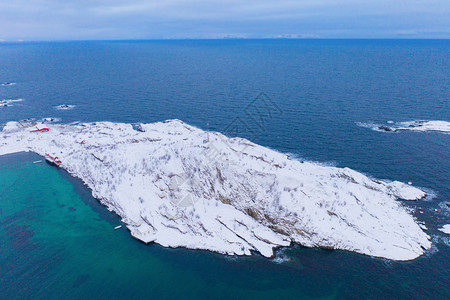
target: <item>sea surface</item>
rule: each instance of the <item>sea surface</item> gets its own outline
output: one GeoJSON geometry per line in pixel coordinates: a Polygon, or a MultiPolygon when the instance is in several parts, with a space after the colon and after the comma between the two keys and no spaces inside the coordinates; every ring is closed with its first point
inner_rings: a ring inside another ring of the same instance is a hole
{"type": "Polygon", "coordinates": [[[0,86],[0,100],[15,100],[0,108],[0,124],[13,120],[52,118],[60,123],[107,121],[132,123],[161,121],[176,118],[201,128],[244,137],[302,160],[311,160],[334,166],[351,168],[375,178],[411,182],[429,193],[426,199],[403,204],[415,209],[414,216],[428,228],[427,233],[432,237],[433,247],[417,260],[398,262],[341,251],[305,248],[298,245],[277,250],[275,257],[268,259],[256,254],[250,257],[231,257],[205,251],[165,248],[155,244],[146,245],[132,238],[126,228],[115,229],[121,219],[98,203],[87,187],[64,171],[45,163],[32,163],[43,158],[31,153],[12,154],[0,157],[0,299],[285,299],[450,299],[450,236],[436,230],[450,221],[450,134],[435,132],[377,132],[357,124],[433,120],[450,121],[450,40],[181,40],[177,41],[121,41],[14,43],[0,43],[0,83],[11,82],[15,85],[0,86]],[[72,109],[55,109],[61,104],[74,105],[72,109]]]}

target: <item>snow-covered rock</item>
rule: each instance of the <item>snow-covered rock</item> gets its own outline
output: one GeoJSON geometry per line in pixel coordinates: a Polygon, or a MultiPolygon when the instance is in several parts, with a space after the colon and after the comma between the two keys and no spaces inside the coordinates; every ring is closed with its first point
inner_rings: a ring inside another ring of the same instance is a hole
{"type": "Polygon", "coordinates": [[[411,186],[398,182],[375,181],[351,169],[322,166],[315,163],[291,160],[285,155],[240,138],[228,138],[219,133],[206,132],[177,120],[136,126],[106,122],[71,125],[8,122],[0,135],[0,155],[22,151],[32,151],[42,155],[48,154],[59,159],[62,167],[75,176],[81,178],[100,202],[121,216],[134,237],[145,242],[153,242],[169,247],[183,247],[209,250],[227,254],[248,255],[255,250],[266,256],[272,256],[274,247],[291,245],[291,241],[309,247],[321,247],[346,250],[374,256],[398,260],[414,259],[432,246],[429,238],[397,199],[415,200],[426,194],[411,186]],[[30,132],[47,127],[49,132],[30,132]]]}
{"type": "Polygon", "coordinates": [[[18,99],[6,99],[0,100],[0,108],[3,107],[13,106],[12,102],[13,103],[20,102],[24,99],[20,99],[20,98],[18,99]]]}
{"type": "Polygon", "coordinates": [[[407,131],[426,132],[430,131],[433,132],[450,133],[450,122],[446,121],[438,120],[418,120],[414,121],[399,122],[395,123],[392,121],[387,122],[388,125],[371,123],[358,122],[357,125],[361,127],[369,128],[376,131],[389,132],[407,131]]]}
{"type": "Polygon", "coordinates": [[[0,84],[0,86],[11,86],[17,84],[13,82],[4,82],[0,84]]]}
{"type": "Polygon", "coordinates": [[[447,224],[445,225],[441,228],[437,229],[447,234],[450,234],[450,224],[447,224]]]}
{"type": "Polygon", "coordinates": [[[54,109],[61,110],[69,110],[74,108],[76,106],[74,105],[70,105],[62,104],[54,107],[56,108],[54,109]]]}
{"type": "Polygon", "coordinates": [[[398,198],[406,200],[417,200],[422,198],[426,196],[426,193],[421,190],[407,185],[401,182],[397,181],[393,181],[393,182],[386,184],[386,186],[392,193],[396,198],[398,198]]]}
{"type": "Polygon", "coordinates": [[[423,121],[403,122],[399,123],[399,127],[396,129],[399,130],[423,131],[431,131],[450,132],[450,122],[446,121],[433,120],[431,121],[423,121]]]}

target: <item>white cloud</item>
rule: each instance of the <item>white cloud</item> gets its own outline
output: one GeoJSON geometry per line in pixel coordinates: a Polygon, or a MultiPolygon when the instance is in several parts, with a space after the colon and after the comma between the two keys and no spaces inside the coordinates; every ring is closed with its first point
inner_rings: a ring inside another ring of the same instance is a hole
{"type": "Polygon", "coordinates": [[[10,1],[0,0],[0,38],[7,39],[110,39],[135,38],[178,38],[236,36],[255,37],[278,36],[363,37],[388,37],[405,36],[404,32],[409,32],[411,37],[450,37],[450,2],[446,0],[402,0],[398,1],[326,0],[319,1],[305,0],[298,1],[284,0],[273,1],[265,0],[256,1],[218,0],[152,0],[148,1],[138,0],[92,0],[67,1],[49,0],[18,0],[10,1]]]}

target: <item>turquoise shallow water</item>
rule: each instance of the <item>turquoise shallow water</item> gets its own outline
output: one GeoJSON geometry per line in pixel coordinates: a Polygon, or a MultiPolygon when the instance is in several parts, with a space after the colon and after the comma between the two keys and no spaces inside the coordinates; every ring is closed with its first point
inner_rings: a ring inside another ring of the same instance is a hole
{"type": "Polygon", "coordinates": [[[0,299],[126,298],[185,299],[212,298],[311,299],[450,299],[450,238],[436,229],[450,222],[450,134],[412,132],[384,133],[357,126],[357,122],[381,123],[417,120],[450,120],[449,40],[387,40],[227,40],[223,41],[151,41],[40,43],[0,43],[0,82],[13,82],[17,85],[0,87],[0,99],[24,99],[0,110],[0,123],[28,118],[56,117],[64,123],[79,121],[152,122],[177,118],[193,125],[230,134],[227,130],[234,120],[242,121],[238,134],[260,144],[297,157],[350,168],[381,179],[409,181],[436,196],[404,204],[419,209],[415,216],[426,223],[434,247],[423,256],[411,262],[394,262],[346,252],[304,248],[299,246],[279,250],[275,259],[266,259],[257,255],[250,257],[229,257],[204,251],[164,248],[158,245],[145,245],[133,239],[125,228],[114,230],[121,220],[91,197],[89,190],[62,170],[46,164],[33,164],[39,157],[33,154],[17,154],[0,157],[0,299]],[[266,117],[264,126],[259,126],[245,110],[260,92],[264,92],[279,109],[266,117]],[[74,104],[73,110],[55,110],[54,105],[74,104]]]}
{"type": "Polygon", "coordinates": [[[416,298],[427,297],[444,299],[448,292],[448,251],[442,243],[437,246],[441,251],[420,258],[412,262],[398,263],[345,252],[316,249],[308,249],[297,246],[279,250],[275,259],[267,259],[256,255],[252,257],[230,257],[203,251],[164,248],[156,244],[146,245],[132,238],[126,229],[113,230],[120,222],[119,217],[109,212],[90,196],[90,192],[79,180],[71,178],[65,171],[45,163],[32,164],[41,157],[31,153],[21,153],[0,157],[0,265],[0,298],[39,298],[43,299],[82,298],[136,299],[144,297],[159,299],[196,299],[200,298],[223,299],[227,298],[294,299],[379,298],[390,296],[398,298],[416,298]]]}
{"type": "MultiPolygon", "coordinates": [[[[113,230],[114,226],[120,224],[120,218],[110,213],[89,195],[89,191],[77,179],[71,179],[66,172],[45,163],[32,164],[41,158],[35,154],[23,153],[1,157],[0,178],[1,227],[0,236],[2,243],[0,254],[1,269],[0,274],[1,291],[0,298],[44,298],[48,299],[100,297],[117,299],[137,298],[148,296],[157,299],[173,299],[207,297],[219,298],[229,296],[244,297],[273,298],[279,295],[315,296],[295,285],[296,268],[284,267],[262,258],[237,259],[201,251],[194,251],[183,249],[166,249],[157,245],[146,245],[132,238],[126,229],[113,230]]],[[[317,293],[326,298],[333,295],[336,287],[332,285],[329,291],[317,293]]]]}

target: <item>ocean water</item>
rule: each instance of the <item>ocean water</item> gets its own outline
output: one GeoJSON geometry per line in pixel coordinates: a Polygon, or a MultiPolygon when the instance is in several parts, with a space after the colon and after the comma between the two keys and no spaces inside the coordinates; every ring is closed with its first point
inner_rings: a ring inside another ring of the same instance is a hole
{"type": "Polygon", "coordinates": [[[256,255],[249,257],[230,257],[204,251],[165,248],[154,244],[146,245],[132,238],[125,228],[114,230],[120,219],[97,202],[79,180],[73,179],[64,171],[46,164],[33,164],[39,157],[32,153],[0,156],[0,299],[120,298],[191,299],[205,298],[264,299],[450,299],[450,237],[436,229],[450,222],[450,135],[437,132],[378,132],[356,125],[360,123],[378,123],[424,120],[450,120],[450,42],[445,40],[238,40],[200,41],[155,41],[28,43],[0,43],[0,82],[15,82],[15,86],[0,86],[0,99],[24,99],[0,108],[0,124],[12,120],[52,118],[63,123],[79,121],[153,122],[176,118],[201,128],[249,138],[255,142],[302,159],[354,169],[373,177],[390,180],[410,181],[430,194],[425,200],[404,203],[416,209],[415,216],[428,227],[427,233],[433,238],[433,248],[415,261],[396,262],[347,252],[305,248],[300,246],[279,249],[272,260],[256,255]],[[71,110],[61,110],[54,108],[60,104],[75,105],[71,110]]]}

